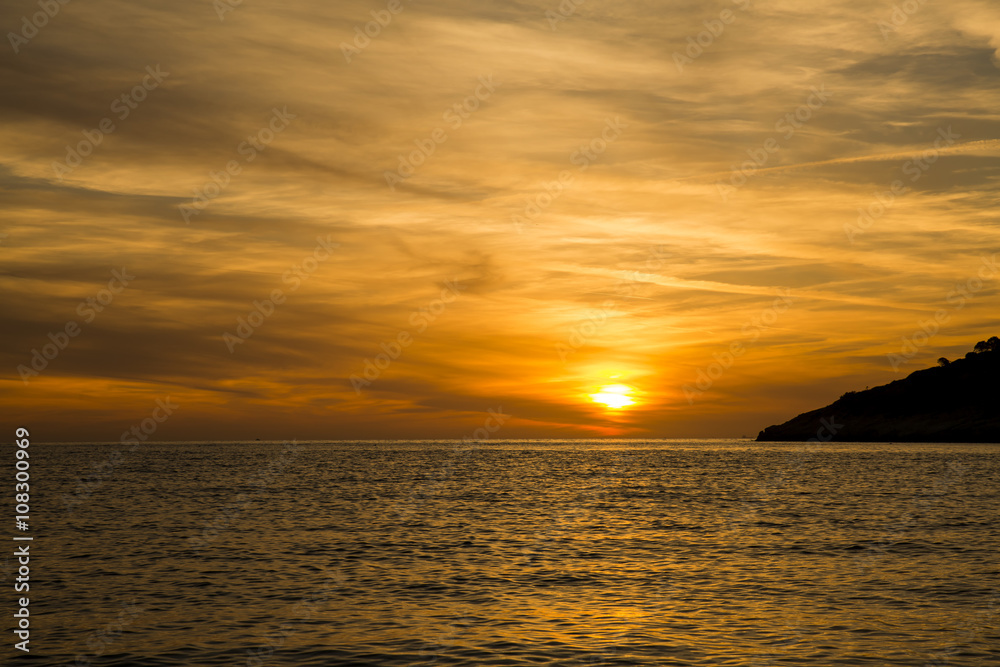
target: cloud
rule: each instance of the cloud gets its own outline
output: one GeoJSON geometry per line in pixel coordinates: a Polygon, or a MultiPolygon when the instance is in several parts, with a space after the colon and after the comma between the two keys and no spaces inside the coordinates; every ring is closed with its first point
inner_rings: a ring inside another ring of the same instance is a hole
{"type": "MultiPolygon", "coordinates": [[[[520,436],[749,434],[860,382],[873,385],[896,377],[882,359],[1000,244],[995,217],[1000,127],[997,9],[989,2],[926,3],[888,34],[879,29],[894,9],[841,0],[814,7],[790,0],[749,5],[718,35],[700,35],[733,2],[585,2],[553,30],[546,15],[555,2],[409,3],[347,63],[342,50],[372,18],[370,3],[246,1],[220,19],[210,3],[185,0],[161,6],[99,0],[65,5],[20,51],[0,54],[3,223],[0,227],[0,397],[18,419],[45,425],[47,439],[109,439],[147,413],[150,398],[169,393],[184,404],[161,437],[460,437],[481,425],[486,409],[501,405],[514,416],[503,432],[520,436]],[[745,330],[785,287],[798,298],[696,405],[689,405],[680,389],[745,330]],[[852,242],[845,232],[932,142],[941,127],[961,136],[852,242]],[[586,398],[613,374],[642,390],[643,405],[611,415],[586,398]],[[26,386],[17,370],[72,319],[83,331],[26,386]],[[91,322],[82,323],[77,304],[100,293],[113,271],[125,266],[137,279],[91,322]],[[288,299],[231,353],[223,338],[278,288],[288,299]],[[405,331],[414,341],[359,394],[349,381],[405,331]],[[771,137],[781,146],[724,200],[718,187],[771,137]],[[790,135],[777,127],[820,87],[831,97],[790,135]],[[169,74],[124,116],[118,104],[157,65],[169,74]],[[321,236],[341,245],[292,289],[321,236]],[[277,108],[295,117],[254,151],[277,108]],[[700,37],[702,52],[679,71],[674,59],[700,37]],[[404,160],[414,168],[393,192],[385,180],[404,160]],[[88,154],[67,174],[53,167],[73,151],[88,154]],[[464,285],[457,300],[439,303],[449,280],[464,285]],[[185,221],[180,211],[208,193],[200,212],[185,221]],[[489,97],[475,97],[484,76],[497,83],[489,97]],[[609,121],[623,128],[611,141],[605,131],[609,121]],[[94,135],[106,117],[115,130],[94,135]]],[[[923,353],[927,361],[993,333],[996,290],[991,285],[977,294],[923,353]]],[[[0,24],[16,28],[38,5],[20,0],[0,8],[0,24]]]]}

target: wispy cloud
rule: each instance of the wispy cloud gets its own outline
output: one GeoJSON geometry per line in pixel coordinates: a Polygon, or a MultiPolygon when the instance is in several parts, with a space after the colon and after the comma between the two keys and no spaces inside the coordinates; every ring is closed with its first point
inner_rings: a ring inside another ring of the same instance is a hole
{"type": "MultiPolygon", "coordinates": [[[[883,361],[923,310],[931,314],[1000,242],[995,213],[1000,172],[1000,13],[986,0],[926,4],[886,33],[894,5],[837,0],[813,7],[794,0],[753,3],[680,72],[672,58],[733,3],[586,1],[552,31],[549,2],[409,3],[348,63],[341,50],[382,6],[361,2],[248,0],[220,19],[210,2],[186,0],[160,5],[98,0],[69,3],[28,43],[0,54],[3,221],[0,225],[0,398],[7,407],[2,418],[45,424],[42,439],[108,439],[144,415],[151,400],[168,394],[184,405],[156,437],[460,437],[481,426],[483,406],[505,406],[504,436],[739,435],[860,386],[896,378],[883,361]],[[785,288],[798,300],[693,407],[680,388],[785,288]],[[18,371],[120,267],[137,279],[26,386],[18,371]],[[949,127],[960,137],[852,245],[842,231],[949,127]],[[419,327],[420,315],[454,279],[468,286],[360,396],[348,380],[384,343],[419,327]],[[232,353],[222,338],[277,288],[292,295],[232,353]],[[643,392],[635,408],[609,414],[586,397],[614,375],[643,392]],[[781,144],[727,202],[719,199],[717,185],[774,136],[781,144]],[[520,235],[510,222],[565,172],[573,177],[520,235]],[[775,127],[822,85],[832,96],[787,137],[775,127]],[[321,235],[340,247],[291,292],[291,280],[321,235]],[[598,312],[605,318],[565,364],[555,347],[598,312]],[[285,108],[295,118],[271,140],[260,132],[285,108]],[[185,223],[181,207],[209,194],[211,203],[185,223]],[[430,157],[414,155],[439,127],[445,134],[430,157]],[[153,89],[135,90],[156,66],[169,73],[153,89]],[[384,175],[422,162],[392,191],[384,175]],[[54,167],[73,152],[89,154],[67,174],[54,167]],[[613,142],[601,135],[609,117],[627,125],[613,142]],[[474,92],[489,76],[499,84],[486,100],[474,92]],[[663,249],[662,264],[648,264],[651,249],[663,249]],[[93,139],[107,117],[116,127],[93,139]]],[[[995,331],[996,288],[986,285],[924,352],[927,361],[954,354],[995,331]]],[[[38,4],[19,0],[0,8],[0,25],[13,32],[38,4]]]]}

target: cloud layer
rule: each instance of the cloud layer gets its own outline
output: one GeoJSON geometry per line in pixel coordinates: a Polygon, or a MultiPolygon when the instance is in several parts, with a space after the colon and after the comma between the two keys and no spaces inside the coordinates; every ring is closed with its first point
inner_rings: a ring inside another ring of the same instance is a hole
{"type": "Polygon", "coordinates": [[[736,437],[832,400],[847,390],[886,382],[998,333],[996,278],[975,282],[984,260],[1000,250],[996,209],[1000,164],[1000,13],[991,2],[910,3],[680,2],[381,2],[178,1],[170,4],[100,1],[64,4],[32,34],[37,2],[8,2],[0,12],[7,43],[0,60],[2,158],[0,382],[4,429],[26,424],[47,440],[116,440],[168,394],[181,408],[154,434],[158,439],[469,437],[496,407],[513,416],[494,437],[736,437]],[[623,382],[635,387],[640,401],[628,410],[609,412],[588,397],[602,386],[623,382]],[[949,317],[896,372],[887,359],[941,309],[949,317]],[[113,270],[136,276],[118,294],[109,289],[113,270]],[[59,350],[59,334],[71,320],[81,329],[59,350]]]}

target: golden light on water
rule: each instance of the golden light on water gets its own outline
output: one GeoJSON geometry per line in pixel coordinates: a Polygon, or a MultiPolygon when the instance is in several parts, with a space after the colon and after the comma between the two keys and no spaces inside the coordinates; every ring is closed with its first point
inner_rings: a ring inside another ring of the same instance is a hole
{"type": "Polygon", "coordinates": [[[635,400],[629,396],[635,391],[632,387],[622,384],[615,384],[601,387],[600,391],[589,396],[596,403],[604,404],[608,409],[617,410],[635,404],[635,400]]]}

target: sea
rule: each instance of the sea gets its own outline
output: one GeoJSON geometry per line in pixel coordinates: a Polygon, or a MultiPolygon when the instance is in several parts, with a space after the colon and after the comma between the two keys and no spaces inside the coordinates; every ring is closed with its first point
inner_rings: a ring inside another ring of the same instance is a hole
{"type": "Polygon", "coordinates": [[[12,592],[19,567],[10,547],[2,563],[6,628],[18,595],[30,596],[30,653],[13,648],[19,639],[8,630],[3,664],[78,666],[488,665],[507,666],[689,665],[1000,665],[1000,444],[757,443],[749,440],[444,440],[440,441],[104,443],[31,445],[30,543],[30,567],[30,592],[12,592]]]}

